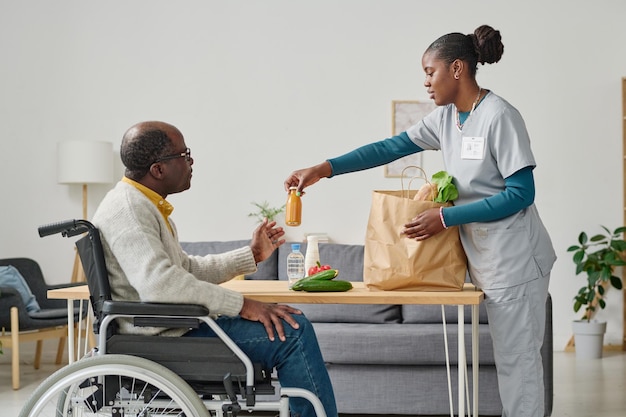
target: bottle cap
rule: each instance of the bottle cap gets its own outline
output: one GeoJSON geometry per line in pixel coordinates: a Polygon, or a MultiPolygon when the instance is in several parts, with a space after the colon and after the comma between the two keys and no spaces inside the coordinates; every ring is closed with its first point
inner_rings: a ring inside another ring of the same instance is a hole
{"type": "Polygon", "coordinates": [[[299,251],[301,246],[300,245],[299,243],[294,243],[290,246],[292,247],[292,251],[298,250],[299,251]]]}

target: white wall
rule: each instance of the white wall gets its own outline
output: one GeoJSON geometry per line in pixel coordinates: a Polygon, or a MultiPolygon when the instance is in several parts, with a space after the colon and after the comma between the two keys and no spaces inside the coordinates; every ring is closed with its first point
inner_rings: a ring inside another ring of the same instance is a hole
{"type": "MultiPolygon", "coordinates": [[[[601,223],[613,228],[622,224],[621,76],[626,76],[625,2],[605,0],[590,2],[553,1],[481,2],[364,0],[300,2],[284,0],[250,1],[157,1],[151,0],[94,2],[90,1],[0,1],[0,176],[2,183],[0,227],[0,257],[27,256],[38,259],[51,283],[69,279],[73,257],[72,243],[59,237],[38,238],[37,225],[81,215],[80,187],[56,184],[55,143],[65,139],[109,140],[117,151],[123,131],[135,122],[154,118],[172,123],[182,129],[195,160],[192,190],[169,198],[176,208],[173,214],[183,240],[222,240],[248,238],[254,226],[251,201],[266,201],[280,206],[286,197],[281,184],[290,171],[348,151],[361,144],[389,136],[391,100],[405,99],[427,100],[420,63],[422,51],[437,37],[450,31],[470,32],[485,22],[501,30],[506,50],[502,62],[479,69],[479,84],[500,94],[521,110],[531,134],[536,158],[537,203],[559,256],[550,285],[554,299],[555,349],[562,349],[570,338],[571,300],[584,278],[573,276],[574,267],[565,248],[574,243],[580,230],[598,231],[601,223]]],[[[319,182],[304,198],[304,226],[288,231],[290,239],[300,239],[305,232],[327,232],[335,243],[362,243],[372,189],[398,188],[398,180],[385,178],[382,168],[319,182]]],[[[598,316],[609,319],[608,343],[622,343],[622,293],[610,292],[608,309],[598,316]]],[[[90,187],[90,216],[109,186],[90,187]]],[[[426,155],[424,165],[431,173],[440,166],[438,153],[426,155]]]]}

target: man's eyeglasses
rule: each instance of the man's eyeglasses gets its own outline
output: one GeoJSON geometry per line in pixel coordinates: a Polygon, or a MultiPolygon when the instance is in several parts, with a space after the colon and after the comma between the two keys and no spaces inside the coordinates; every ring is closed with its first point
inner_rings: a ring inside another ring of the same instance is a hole
{"type": "Polygon", "coordinates": [[[153,163],[161,162],[167,160],[179,158],[184,157],[188,163],[191,159],[191,153],[190,148],[186,148],[185,152],[168,155],[159,158],[154,161],[153,163]]]}

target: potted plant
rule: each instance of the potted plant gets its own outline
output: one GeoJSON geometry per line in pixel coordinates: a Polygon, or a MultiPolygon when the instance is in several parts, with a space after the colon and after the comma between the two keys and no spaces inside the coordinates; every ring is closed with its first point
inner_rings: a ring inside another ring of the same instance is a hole
{"type": "Polygon", "coordinates": [[[247,217],[256,217],[259,223],[261,223],[265,217],[270,221],[273,221],[277,215],[283,212],[285,208],[285,204],[281,207],[271,207],[267,201],[262,202],[264,203],[251,202],[257,209],[257,211],[249,213],[247,217]]]}
{"type": "MultiPolygon", "coordinates": [[[[285,204],[281,207],[271,207],[267,201],[261,202],[263,203],[253,202],[252,203],[257,209],[257,210],[248,214],[248,217],[255,217],[260,224],[266,217],[270,222],[274,221],[276,216],[283,212],[285,208],[285,204]]],[[[233,279],[237,279],[241,280],[245,279],[244,275],[239,275],[233,279]]]]}
{"type": "Polygon", "coordinates": [[[605,295],[608,288],[612,286],[620,291],[623,287],[622,281],[615,273],[615,268],[626,265],[626,242],[622,237],[626,227],[622,226],[611,232],[607,227],[601,226],[607,234],[597,234],[590,238],[584,231],[579,234],[578,245],[570,246],[567,251],[574,252],[573,261],[576,266],[576,275],[583,273],[586,275],[586,284],[580,288],[574,299],[573,310],[578,313],[584,305],[584,314],[581,320],[573,321],[574,337],[577,357],[584,358],[598,358],[602,356],[603,339],[606,328],[606,322],[599,322],[592,319],[595,312],[606,307],[605,295]]]}

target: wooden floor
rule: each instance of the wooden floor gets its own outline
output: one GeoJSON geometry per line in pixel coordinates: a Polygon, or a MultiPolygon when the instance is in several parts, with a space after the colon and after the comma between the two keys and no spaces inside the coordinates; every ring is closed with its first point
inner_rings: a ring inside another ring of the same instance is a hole
{"type": "MultiPolygon", "coordinates": [[[[626,353],[618,351],[607,351],[601,360],[577,360],[573,352],[555,352],[554,358],[555,388],[553,417],[626,417],[626,353]]],[[[10,350],[5,349],[4,355],[0,355],[0,416],[5,417],[16,417],[23,404],[40,382],[57,369],[54,360],[56,344],[52,341],[44,342],[44,355],[41,369],[35,371],[32,366],[34,355],[34,343],[33,354],[28,353],[23,355],[22,367],[22,388],[17,391],[11,390],[11,381],[10,350]]]]}

